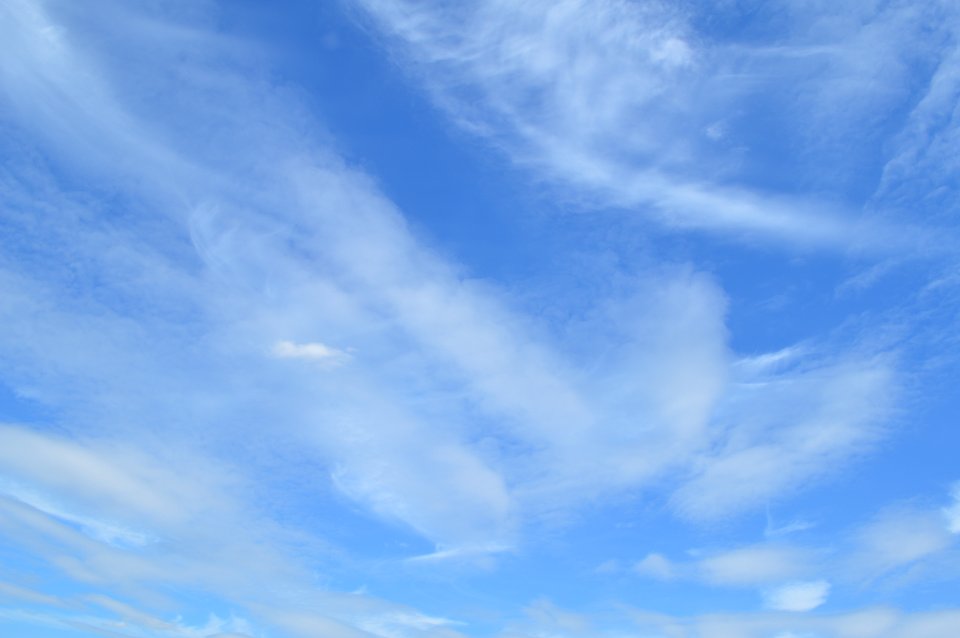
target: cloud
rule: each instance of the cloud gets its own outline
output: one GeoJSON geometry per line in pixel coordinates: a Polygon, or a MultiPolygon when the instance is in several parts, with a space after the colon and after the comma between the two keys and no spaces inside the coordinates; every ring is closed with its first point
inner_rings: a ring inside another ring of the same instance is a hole
{"type": "Polygon", "coordinates": [[[432,634],[446,638],[457,638],[462,635],[449,627],[463,624],[444,618],[428,616],[422,613],[406,611],[389,613],[376,617],[365,619],[361,626],[375,635],[390,638],[400,638],[406,636],[412,630],[428,635],[432,634]]]}
{"type": "Polygon", "coordinates": [[[949,531],[953,534],[960,534],[960,484],[955,484],[950,492],[953,500],[952,504],[944,508],[943,512],[947,519],[949,531]]]}
{"type": "Polygon", "coordinates": [[[2,494],[27,505],[56,519],[66,522],[79,528],[82,532],[95,539],[116,546],[143,546],[156,540],[148,534],[122,525],[79,514],[64,508],[64,506],[50,502],[47,498],[33,490],[26,490],[16,483],[11,483],[0,490],[2,494]]]}
{"type": "MultiPolygon", "coordinates": [[[[871,518],[835,535],[830,542],[771,542],[710,550],[691,550],[685,560],[673,560],[661,554],[651,553],[635,564],[634,573],[649,578],[703,583],[716,587],[761,587],[768,608],[787,611],[810,603],[809,609],[819,606],[834,585],[863,587],[865,583],[875,584],[882,580],[886,586],[899,587],[913,586],[920,581],[956,578],[955,533],[951,531],[948,510],[902,503],[885,508],[871,518]]],[[[763,535],[769,538],[771,534],[766,529],[763,535]]]]}
{"type": "Polygon", "coordinates": [[[700,560],[697,568],[707,582],[720,585],[757,585],[770,583],[800,576],[808,572],[812,566],[808,556],[804,551],[795,548],[770,545],[757,545],[740,548],[716,554],[700,560]]]}
{"type": "Polygon", "coordinates": [[[821,606],[826,600],[830,590],[830,584],[824,580],[789,583],[768,591],[764,596],[765,606],[769,609],[781,611],[806,612],[821,606]]]}
{"type": "MultiPolygon", "coordinates": [[[[166,470],[156,457],[148,458],[140,450],[109,445],[105,449],[95,450],[84,445],[20,427],[0,425],[0,469],[3,473],[67,498],[87,508],[95,507],[103,514],[132,517],[160,527],[179,523],[191,508],[201,509],[209,504],[195,482],[166,470]]],[[[210,477],[205,477],[199,485],[211,485],[210,477]]],[[[39,505],[28,496],[32,506],[39,505]]]]}
{"type": "Polygon", "coordinates": [[[685,560],[672,560],[660,553],[651,553],[634,565],[634,572],[639,575],[663,581],[680,580],[703,583],[713,587],[732,587],[736,588],[768,586],[811,576],[825,569],[824,557],[828,554],[823,550],[806,547],[778,544],[757,544],[712,551],[690,550],[691,557],[685,560]]]}
{"type": "Polygon", "coordinates": [[[838,468],[838,461],[861,455],[883,436],[882,426],[886,421],[894,404],[898,384],[891,361],[830,361],[807,369],[794,367],[782,372],[751,374],[741,378],[718,411],[717,422],[725,427],[711,450],[704,453],[694,467],[693,473],[674,495],[673,504],[680,512],[692,518],[710,520],[744,507],[760,505],[775,495],[787,493],[803,482],[822,477],[829,467],[838,468]]]}
{"type": "Polygon", "coordinates": [[[651,553],[634,565],[634,571],[642,575],[652,577],[661,580],[670,580],[676,577],[676,569],[671,561],[661,554],[655,553],[651,553]]]}
{"type": "Polygon", "coordinates": [[[332,364],[342,363],[351,356],[346,352],[318,342],[298,343],[284,340],[276,343],[271,350],[272,355],[279,358],[301,359],[326,362],[332,364]]]}
{"type": "MultiPolygon", "coordinates": [[[[960,50],[954,36],[941,39],[934,38],[927,41],[925,46],[930,52],[932,73],[927,77],[921,93],[914,98],[901,130],[892,143],[893,150],[884,166],[874,199],[878,202],[891,201],[898,207],[914,203],[936,216],[946,200],[956,195],[955,189],[951,185],[960,167],[949,150],[960,138],[960,118],[955,108],[956,97],[960,89],[960,50]],[[925,193],[917,202],[916,191],[925,193]]],[[[940,3],[940,29],[956,34],[958,21],[955,7],[940,3]]]]}
{"type": "MultiPolygon", "coordinates": [[[[655,2],[627,2],[623,0],[506,3],[495,0],[478,0],[453,6],[424,6],[404,0],[355,0],[413,77],[453,121],[503,150],[511,160],[556,185],[573,201],[587,200],[592,207],[629,209],[674,229],[700,229],[804,245],[910,251],[933,242],[919,230],[856,219],[857,212],[765,188],[748,186],[769,159],[753,139],[759,117],[777,134],[814,150],[830,149],[883,107],[904,98],[909,80],[905,73],[887,73],[884,69],[905,67],[915,32],[937,22],[936,11],[913,11],[896,7],[822,33],[816,20],[794,6],[805,17],[776,43],[726,44],[724,37],[697,31],[698,11],[655,2]],[[792,99],[758,100],[756,94],[786,92],[797,85],[804,88],[792,99]]],[[[819,167],[800,164],[790,168],[806,178],[843,188],[819,167]]],[[[837,156],[831,165],[855,171],[856,164],[837,156]]],[[[783,148],[775,161],[780,166],[790,151],[783,148]]]]}
{"type": "Polygon", "coordinates": [[[256,574],[259,581],[272,579],[292,585],[305,582],[306,574],[286,551],[291,535],[270,522],[260,520],[242,494],[241,484],[224,477],[224,469],[213,466],[213,459],[200,460],[194,451],[179,450],[180,465],[159,454],[148,456],[135,447],[72,442],[57,436],[6,426],[0,432],[7,443],[18,442],[14,449],[29,456],[29,464],[10,463],[10,457],[0,460],[0,473],[19,483],[30,481],[64,504],[59,508],[46,508],[35,499],[22,500],[15,490],[0,499],[5,518],[0,530],[6,539],[72,581],[90,586],[110,586],[122,596],[148,582],[163,582],[215,591],[227,596],[237,596],[256,588],[251,581],[237,578],[237,573],[256,574]],[[128,528],[137,529],[149,542],[129,542],[128,528]],[[123,533],[104,534],[104,529],[114,530],[119,526],[123,533]]]}
{"type": "Polygon", "coordinates": [[[506,624],[498,635],[501,638],[521,638],[537,636],[588,636],[607,635],[591,615],[578,613],[562,607],[547,598],[539,598],[523,608],[523,615],[506,624]]]}
{"type": "MultiPolygon", "coordinates": [[[[875,607],[840,613],[806,613],[770,611],[689,615],[671,615],[625,607],[621,616],[601,615],[591,618],[590,635],[609,637],[636,634],[672,638],[785,638],[789,637],[850,638],[951,638],[956,623],[960,618],[960,611],[951,608],[924,612],[912,612],[883,607],[875,607]]],[[[524,633],[506,635],[542,636],[551,630],[548,626],[524,626],[524,633]]],[[[562,634],[558,632],[548,635],[577,635],[572,633],[562,634]]]]}
{"type": "Polygon", "coordinates": [[[31,589],[8,583],[4,583],[0,582],[0,596],[31,604],[42,605],[49,607],[64,607],[66,604],[63,599],[53,596],[31,589]]]}
{"type": "Polygon", "coordinates": [[[767,523],[764,530],[764,536],[769,539],[776,538],[805,531],[816,527],[815,523],[804,520],[797,520],[791,521],[782,525],[774,525],[773,521],[768,512],[767,523]]]}
{"type": "Polygon", "coordinates": [[[900,507],[886,510],[861,528],[857,535],[859,551],[850,557],[867,574],[875,575],[909,565],[937,554],[948,548],[953,541],[950,530],[938,511],[912,507],[900,507]]]}
{"type": "Polygon", "coordinates": [[[195,533],[194,522],[170,531],[163,543],[144,552],[138,548],[117,548],[92,540],[57,521],[22,505],[0,501],[4,521],[0,531],[8,546],[18,547],[40,559],[57,573],[58,589],[68,591],[108,590],[112,593],[61,594],[56,597],[16,586],[0,587],[0,594],[42,609],[42,616],[23,615],[25,623],[110,632],[121,626],[124,634],[138,638],[174,635],[186,638],[206,638],[210,636],[259,636],[265,627],[284,636],[312,636],[321,628],[329,635],[360,636],[428,636],[433,628],[450,623],[360,593],[342,599],[323,593],[302,568],[302,556],[295,555],[293,544],[284,549],[283,535],[274,530],[264,536],[255,516],[203,520],[204,530],[195,533]],[[211,614],[206,624],[190,625],[182,621],[183,612],[198,608],[200,613],[211,613],[204,605],[246,606],[257,621],[253,623],[234,617],[224,619],[211,614]],[[179,597],[175,602],[162,595],[171,588],[205,599],[198,607],[179,597]],[[270,591],[263,590],[263,583],[271,583],[270,591]],[[175,618],[170,615],[171,608],[179,610],[175,618]]]}

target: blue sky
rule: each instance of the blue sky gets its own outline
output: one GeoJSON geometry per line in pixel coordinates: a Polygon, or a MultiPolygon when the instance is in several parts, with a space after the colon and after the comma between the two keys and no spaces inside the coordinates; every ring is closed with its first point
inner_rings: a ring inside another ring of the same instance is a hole
{"type": "Polygon", "coordinates": [[[0,10],[0,634],[19,637],[236,638],[954,638],[960,625],[959,393],[960,9],[952,0],[647,2],[643,0],[436,1],[8,0],[0,10]]]}

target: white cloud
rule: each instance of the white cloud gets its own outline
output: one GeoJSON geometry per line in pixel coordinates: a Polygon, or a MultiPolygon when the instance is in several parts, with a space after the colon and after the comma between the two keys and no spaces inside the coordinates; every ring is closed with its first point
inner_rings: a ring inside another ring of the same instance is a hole
{"type": "MultiPolygon", "coordinates": [[[[89,508],[94,507],[106,514],[133,517],[161,526],[178,523],[190,509],[199,509],[208,505],[194,481],[163,468],[155,458],[148,458],[139,450],[119,446],[98,451],[78,443],[19,427],[0,426],[0,472],[44,488],[89,508]]],[[[54,509],[40,504],[37,499],[25,494],[29,504],[48,510],[54,509]]],[[[206,479],[199,485],[210,485],[206,479]]]]}
{"type": "Polygon", "coordinates": [[[442,635],[448,638],[455,638],[455,632],[447,630],[449,627],[463,624],[446,618],[434,617],[410,611],[402,612],[393,612],[378,616],[367,618],[360,623],[360,627],[375,635],[390,638],[404,638],[409,635],[410,630],[429,633],[435,630],[442,630],[442,635]]]}
{"type": "Polygon", "coordinates": [[[745,507],[761,505],[775,495],[785,493],[841,467],[844,460],[865,453],[883,434],[883,426],[895,401],[897,382],[891,362],[880,359],[823,364],[809,369],[793,368],[785,371],[740,377],[736,386],[720,407],[715,420],[724,427],[711,450],[703,454],[688,481],[677,490],[673,503],[681,513],[695,519],[716,518],[745,507]]]}
{"type": "Polygon", "coordinates": [[[953,500],[952,504],[944,508],[943,512],[947,519],[948,527],[949,531],[953,534],[960,534],[960,483],[956,483],[951,490],[951,495],[953,500]]]}
{"type": "Polygon", "coordinates": [[[940,11],[937,29],[954,34],[943,40],[930,37],[924,45],[933,71],[926,79],[922,94],[915,96],[901,130],[892,143],[892,152],[883,168],[881,179],[874,197],[877,201],[890,200],[898,203],[910,201],[916,191],[924,193],[917,204],[921,207],[929,207],[933,216],[942,208],[945,197],[952,197],[952,184],[956,179],[960,166],[951,150],[960,141],[960,117],[955,108],[957,94],[960,90],[960,47],[956,43],[955,34],[960,32],[959,20],[953,3],[932,3],[927,8],[917,5],[912,16],[908,10],[902,12],[908,17],[901,24],[917,23],[916,15],[928,11],[940,11]]]}
{"type": "Polygon", "coordinates": [[[768,516],[767,523],[764,530],[764,536],[769,539],[785,536],[808,530],[817,527],[815,523],[804,520],[794,520],[781,525],[775,525],[768,512],[768,516]]]}
{"type": "Polygon", "coordinates": [[[243,481],[234,481],[215,460],[184,449],[174,450],[172,440],[165,444],[178,463],[158,451],[149,456],[135,446],[98,442],[78,442],[48,434],[7,426],[0,429],[4,449],[30,455],[26,464],[11,462],[12,453],[0,459],[0,472],[22,484],[28,481],[47,490],[63,507],[49,507],[32,492],[14,491],[0,499],[4,514],[0,532],[9,542],[31,552],[72,580],[94,586],[110,585],[120,594],[145,582],[164,582],[210,589],[228,597],[256,589],[251,580],[237,579],[237,573],[256,574],[256,580],[274,579],[290,584],[306,582],[306,574],[285,550],[290,534],[255,515],[254,507],[243,498],[243,481]],[[129,541],[131,527],[150,540],[149,544],[129,541]]]}
{"type": "Polygon", "coordinates": [[[113,545],[135,547],[143,546],[157,539],[148,534],[122,525],[78,514],[50,501],[34,490],[24,488],[9,481],[7,485],[0,485],[0,493],[55,518],[78,526],[80,530],[97,540],[113,545]]]}
{"type": "Polygon", "coordinates": [[[223,619],[212,614],[204,625],[188,625],[177,619],[168,622],[157,619],[117,601],[101,600],[107,605],[102,605],[80,598],[65,598],[69,611],[59,610],[46,613],[39,613],[7,609],[0,609],[0,619],[29,624],[35,626],[45,626],[61,631],[130,638],[158,638],[162,636],[175,636],[179,638],[253,638],[259,635],[245,619],[233,617],[223,619]],[[113,616],[103,616],[104,607],[117,613],[113,616]]]}
{"type": "MultiPolygon", "coordinates": [[[[611,619],[610,614],[589,618],[592,624],[589,635],[609,637],[628,635],[653,636],[671,638],[941,638],[953,638],[956,624],[960,619],[960,610],[951,608],[925,612],[907,612],[885,607],[874,607],[838,613],[806,613],[769,611],[733,613],[716,613],[685,616],[671,615],[635,609],[624,609],[623,617],[611,619]]],[[[558,635],[551,632],[549,625],[524,627],[524,636],[558,635]]]]}
{"type": "Polygon", "coordinates": [[[144,612],[128,604],[104,595],[92,594],[84,597],[85,601],[114,613],[126,621],[149,629],[162,631],[175,629],[174,625],[144,612]]]}
{"type": "Polygon", "coordinates": [[[272,355],[279,358],[301,359],[326,362],[333,364],[341,363],[350,357],[349,353],[318,342],[297,343],[290,341],[284,340],[276,342],[271,351],[272,355]]]}
{"type": "Polygon", "coordinates": [[[761,585],[802,576],[809,572],[813,566],[808,552],[793,547],[769,545],[756,545],[736,549],[709,556],[699,561],[697,566],[700,574],[708,582],[720,585],[761,585]]]}
{"type": "Polygon", "coordinates": [[[62,598],[50,595],[28,588],[8,583],[0,582],[0,596],[22,602],[47,606],[57,608],[66,606],[67,604],[62,598]]]}
{"type": "Polygon", "coordinates": [[[827,125],[846,132],[863,123],[851,114],[866,116],[889,101],[909,79],[882,72],[910,51],[903,32],[919,27],[908,11],[892,10],[863,18],[865,26],[838,33],[807,34],[798,20],[797,46],[725,46],[695,32],[688,12],[665,3],[617,0],[507,3],[497,0],[477,0],[449,6],[422,5],[405,0],[357,0],[432,97],[456,122],[500,146],[513,161],[604,207],[631,208],[670,227],[703,229],[846,249],[852,246],[914,248],[922,236],[915,231],[885,229],[876,222],[855,222],[856,211],[830,211],[830,206],[723,184],[737,169],[750,138],[747,122],[726,122],[719,136],[716,121],[729,113],[746,113],[758,87],[804,86],[803,96],[790,105],[782,127],[809,129],[808,142],[819,141],[827,125]],[[810,55],[835,61],[829,74],[805,59],[810,55]],[[885,58],[876,44],[886,35],[897,44],[885,58]],[[844,93],[844,108],[836,108],[837,94],[844,93]],[[910,27],[898,29],[906,13],[910,27]],[[771,56],[780,63],[772,73],[771,56]]]}
{"type": "Polygon", "coordinates": [[[824,580],[789,583],[768,591],[764,594],[765,606],[769,609],[783,611],[803,612],[812,610],[822,605],[826,600],[830,590],[830,584],[824,580]]]}
{"type": "Polygon", "coordinates": [[[823,570],[827,564],[824,559],[828,552],[805,547],[776,544],[757,544],[709,552],[690,550],[691,557],[685,560],[673,560],[659,553],[651,553],[635,564],[632,570],[638,575],[665,581],[677,580],[698,582],[715,587],[746,587],[769,586],[789,581],[802,584],[797,579],[808,577],[823,570]]]}
{"type": "MultiPolygon", "coordinates": [[[[887,585],[900,587],[931,579],[951,579],[956,577],[954,545],[955,539],[942,510],[901,503],[885,509],[865,523],[854,525],[827,544],[771,542],[708,552],[701,550],[691,551],[688,559],[676,562],[660,554],[650,554],[634,566],[637,574],[662,580],[679,579],[723,587],[764,587],[764,597],[769,609],[800,611],[806,605],[819,606],[833,584],[862,586],[884,579],[887,585]]],[[[769,523],[763,535],[775,538],[794,531],[810,528],[809,524],[786,525],[786,532],[771,533],[769,523]]]]}
{"type": "Polygon", "coordinates": [[[575,613],[560,607],[548,599],[542,598],[535,601],[524,609],[525,614],[535,627],[542,631],[546,631],[554,635],[581,635],[591,633],[591,623],[589,617],[582,614],[575,613]]]}
{"type": "Polygon", "coordinates": [[[911,507],[901,507],[887,510],[861,528],[857,534],[858,551],[850,557],[865,574],[875,575],[906,566],[939,553],[948,547],[953,539],[939,512],[911,507]]]}
{"type": "Polygon", "coordinates": [[[651,553],[634,565],[634,570],[639,574],[663,580],[670,580],[676,577],[676,568],[671,561],[661,554],[655,553],[651,553]]]}
{"type": "Polygon", "coordinates": [[[380,432],[360,445],[349,443],[340,446],[342,465],[333,474],[335,484],[346,494],[365,504],[382,516],[408,524],[428,538],[435,540],[441,549],[468,550],[485,547],[500,547],[512,541],[512,501],[503,479],[462,445],[437,443],[424,449],[416,449],[423,434],[408,431],[411,439],[405,442],[403,432],[380,432]]]}

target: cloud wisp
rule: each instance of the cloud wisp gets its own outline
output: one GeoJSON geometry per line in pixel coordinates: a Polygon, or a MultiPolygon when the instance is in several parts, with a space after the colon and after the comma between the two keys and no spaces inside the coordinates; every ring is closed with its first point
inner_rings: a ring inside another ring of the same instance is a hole
{"type": "Polygon", "coordinates": [[[666,583],[690,582],[728,589],[753,589],[761,594],[766,608],[771,610],[801,612],[812,611],[825,603],[832,590],[846,591],[870,586],[909,587],[922,580],[930,581],[942,578],[952,578],[950,568],[943,570],[941,566],[954,564],[957,558],[957,540],[947,508],[904,503],[885,508],[874,516],[830,537],[812,541],[809,532],[789,541],[785,539],[725,548],[689,550],[686,558],[677,561],[661,553],[650,553],[634,565],[632,572],[637,576],[666,583]]]}
{"type": "MultiPolygon", "coordinates": [[[[754,118],[774,123],[777,134],[808,151],[833,149],[837,142],[824,136],[850,137],[866,118],[906,97],[910,78],[882,70],[905,67],[915,32],[928,28],[950,29],[939,4],[910,9],[899,3],[832,32],[808,20],[799,6],[792,43],[731,45],[723,35],[700,31],[693,25],[705,22],[694,7],[620,0],[511,3],[493,0],[427,6],[402,0],[359,0],[355,2],[414,81],[422,85],[452,121],[504,151],[510,159],[560,188],[569,200],[589,202],[590,207],[630,209],[671,228],[704,230],[789,244],[871,252],[927,252],[938,243],[910,222],[864,218],[856,208],[843,204],[845,184],[816,184],[819,190],[836,194],[818,199],[798,195],[792,187],[764,187],[758,179],[771,146],[752,139],[754,118]],[[803,90],[795,100],[785,98],[794,86],[803,90]]],[[[820,173],[820,167],[804,165],[798,154],[793,179],[812,183],[845,177],[820,173]]]]}

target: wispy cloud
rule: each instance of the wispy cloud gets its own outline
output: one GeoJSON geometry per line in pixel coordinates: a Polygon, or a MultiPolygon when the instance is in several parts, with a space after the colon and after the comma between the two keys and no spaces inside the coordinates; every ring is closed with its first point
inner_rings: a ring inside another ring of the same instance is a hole
{"type": "Polygon", "coordinates": [[[850,560],[861,567],[858,571],[872,577],[911,565],[940,553],[954,542],[949,526],[935,510],[907,506],[884,511],[858,531],[859,551],[852,553],[850,560]]]}
{"type": "Polygon", "coordinates": [[[761,545],[741,548],[721,553],[705,558],[699,562],[698,568],[707,582],[725,585],[748,585],[767,584],[796,577],[808,572],[812,566],[809,556],[802,550],[787,546],[761,545]]]}
{"type": "Polygon", "coordinates": [[[955,484],[951,490],[952,503],[944,508],[943,512],[947,518],[949,531],[954,534],[960,534],[960,484],[955,484]]]}
{"type": "Polygon", "coordinates": [[[748,612],[691,616],[670,615],[633,608],[621,608],[620,613],[587,615],[578,614],[549,603],[553,611],[548,616],[532,615],[518,622],[501,636],[598,636],[611,637],[634,633],[671,638],[786,638],[813,636],[829,638],[910,638],[923,635],[932,638],[949,638],[960,615],[956,610],[941,610],[926,612],[906,612],[884,607],[872,607],[857,612],[829,614],[788,611],[748,612]],[[558,623],[556,618],[566,617],[580,620],[575,623],[558,623]]]}
{"type": "Polygon", "coordinates": [[[784,611],[808,611],[820,606],[835,586],[842,589],[880,583],[895,587],[910,587],[923,578],[955,578],[955,536],[951,531],[949,517],[943,518],[944,510],[907,503],[885,508],[873,517],[855,524],[827,539],[766,542],[729,548],[691,550],[686,558],[673,560],[660,553],[650,553],[635,565],[634,572],[639,576],[664,581],[682,581],[702,583],[717,587],[759,589],[767,608],[784,611]],[[937,573],[936,564],[944,564],[944,569],[937,573]]]}
{"type": "Polygon", "coordinates": [[[813,610],[822,605],[827,599],[830,589],[830,584],[823,580],[789,583],[768,591],[765,595],[765,605],[771,610],[802,612],[813,610]]]}
{"type": "Polygon", "coordinates": [[[694,518],[712,518],[747,505],[760,505],[774,495],[795,489],[799,482],[821,477],[828,467],[837,467],[834,459],[845,459],[861,454],[882,436],[882,427],[894,404],[897,384],[891,363],[882,359],[873,361],[827,362],[809,369],[794,368],[781,372],[744,375],[718,411],[717,422],[729,426],[711,450],[704,452],[687,483],[681,486],[674,496],[674,504],[682,512],[694,518]]]}
{"type": "MultiPolygon", "coordinates": [[[[356,0],[411,74],[453,120],[501,148],[512,160],[557,185],[575,200],[587,199],[596,206],[631,209],[673,228],[702,229],[792,243],[849,248],[911,251],[930,242],[923,232],[858,219],[858,211],[749,184],[751,174],[762,173],[763,151],[752,147],[750,118],[760,116],[781,127],[780,134],[815,147],[834,147],[823,131],[842,138],[885,105],[904,98],[908,77],[883,72],[892,65],[904,66],[911,34],[936,20],[936,11],[895,7],[863,17],[864,24],[829,32],[798,18],[794,44],[731,45],[693,27],[697,12],[656,2],[626,2],[622,0],[509,3],[492,0],[437,6],[420,5],[402,0],[356,0]],[[774,106],[755,98],[764,91],[774,94],[802,86],[798,99],[774,106]],[[786,113],[754,112],[758,103],[786,113]],[[888,46],[875,46],[881,37],[888,46]]],[[[807,179],[820,168],[797,165],[798,179],[807,179]]]]}
{"type": "Polygon", "coordinates": [[[633,569],[639,574],[655,578],[661,580],[671,580],[677,577],[677,568],[671,561],[661,554],[657,553],[651,553],[635,564],[633,569]]]}

